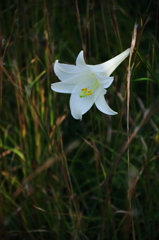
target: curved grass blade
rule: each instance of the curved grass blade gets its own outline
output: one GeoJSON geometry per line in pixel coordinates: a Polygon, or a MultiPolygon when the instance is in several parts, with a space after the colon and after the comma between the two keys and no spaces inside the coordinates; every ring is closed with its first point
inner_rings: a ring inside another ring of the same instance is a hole
{"type": "Polygon", "coordinates": [[[159,83],[153,80],[154,79],[146,78],[137,78],[139,79],[135,79],[131,80],[131,82],[142,81],[150,81],[156,83],[157,84],[159,83]]]}
{"type": "Polygon", "coordinates": [[[136,50],[136,52],[140,59],[144,65],[145,67],[149,72],[156,82],[157,83],[159,83],[159,80],[154,73],[154,72],[151,67],[141,54],[136,50]]]}

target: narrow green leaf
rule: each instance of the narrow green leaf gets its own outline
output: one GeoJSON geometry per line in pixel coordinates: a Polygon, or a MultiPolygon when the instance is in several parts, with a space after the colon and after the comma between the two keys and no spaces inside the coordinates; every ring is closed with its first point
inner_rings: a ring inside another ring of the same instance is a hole
{"type": "Polygon", "coordinates": [[[137,54],[144,65],[149,72],[152,76],[156,82],[157,83],[159,83],[159,80],[154,73],[154,72],[151,67],[144,58],[137,50],[136,52],[137,54]]]}
{"type": "Polygon", "coordinates": [[[137,78],[139,79],[135,79],[131,80],[131,82],[140,81],[151,81],[155,83],[157,82],[152,79],[148,78],[137,78]]]}
{"type": "MultiPolygon", "coordinates": [[[[3,146],[4,149],[9,150],[17,155],[24,161],[26,161],[25,156],[24,157],[23,153],[21,153],[18,149],[9,147],[7,146],[3,146]]],[[[2,147],[1,143],[0,142],[0,147],[2,147]]]]}

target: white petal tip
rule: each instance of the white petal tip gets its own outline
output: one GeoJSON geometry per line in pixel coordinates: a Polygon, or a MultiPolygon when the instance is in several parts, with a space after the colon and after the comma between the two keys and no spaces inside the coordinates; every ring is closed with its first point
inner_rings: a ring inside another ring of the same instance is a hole
{"type": "Polygon", "coordinates": [[[75,115],[71,112],[72,117],[77,120],[80,120],[81,122],[82,118],[82,114],[80,115],[75,115]]]}
{"type": "Polygon", "coordinates": [[[110,108],[109,109],[108,108],[106,112],[104,112],[104,113],[111,116],[116,115],[119,113],[114,111],[110,108]]]}
{"type": "Polygon", "coordinates": [[[54,88],[52,83],[51,86],[51,88],[54,92],[54,88]]]}
{"type": "Polygon", "coordinates": [[[83,66],[85,67],[86,65],[84,59],[84,52],[85,51],[81,50],[77,57],[76,61],[76,65],[80,67],[84,67],[83,66]]]}
{"type": "Polygon", "coordinates": [[[58,60],[56,60],[54,64],[53,69],[57,77],[58,68],[57,70],[58,65],[57,67],[58,64],[58,60]]]}
{"type": "Polygon", "coordinates": [[[53,67],[55,68],[55,67],[58,63],[59,60],[56,60],[53,67]]]}
{"type": "Polygon", "coordinates": [[[117,115],[118,113],[119,112],[115,112],[111,114],[109,115],[117,115]]]}

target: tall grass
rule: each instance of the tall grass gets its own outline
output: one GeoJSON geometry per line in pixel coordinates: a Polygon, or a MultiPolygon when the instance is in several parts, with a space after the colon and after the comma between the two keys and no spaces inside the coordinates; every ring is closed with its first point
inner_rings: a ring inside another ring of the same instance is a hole
{"type": "Polygon", "coordinates": [[[158,127],[159,119],[159,102],[158,92],[159,88],[158,53],[159,49],[158,34],[158,8],[159,4],[156,0],[135,2],[121,0],[95,1],[55,1],[42,0],[30,1],[7,0],[0,3],[0,37],[1,41],[0,90],[0,165],[1,169],[0,196],[0,239],[71,239],[126,240],[130,239],[155,240],[159,239],[159,166],[158,162],[159,152],[159,131],[158,127]],[[69,103],[69,96],[53,92],[50,87],[51,83],[58,81],[53,71],[54,60],[58,59],[62,62],[75,63],[75,58],[82,48],[85,52],[85,58],[88,63],[93,64],[101,63],[111,58],[131,46],[133,31],[135,22],[137,25],[137,38],[131,61],[127,58],[114,73],[115,81],[109,89],[106,98],[110,106],[119,114],[111,117],[100,112],[94,107],[84,115],[82,121],[75,121],[70,114],[69,103]]]}

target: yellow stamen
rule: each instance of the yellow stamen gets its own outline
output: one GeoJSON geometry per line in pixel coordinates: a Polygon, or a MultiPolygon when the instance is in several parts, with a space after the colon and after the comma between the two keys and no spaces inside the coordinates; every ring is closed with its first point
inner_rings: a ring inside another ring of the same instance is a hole
{"type": "Polygon", "coordinates": [[[87,89],[89,88],[82,88],[79,96],[82,98],[83,97],[85,97],[93,94],[93,91],[99,86],[99,82],[97,80],[90,88],[90,90],[87,89]]]}
{"type": "Polygon", "coordinates": [[[85,97],[91,95],[92,95],[92,90],[88,90],[88,88],[82,88],[80,94],[81,99],[83,97],[85,97]]]}

